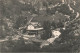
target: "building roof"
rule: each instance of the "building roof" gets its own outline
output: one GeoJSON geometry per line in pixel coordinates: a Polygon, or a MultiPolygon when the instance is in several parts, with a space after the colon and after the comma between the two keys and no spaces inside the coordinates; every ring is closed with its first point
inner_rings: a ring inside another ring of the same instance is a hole
{"type": "Polygon", "coordinates": [[[27,30],[42,30],[43,28],[40,23],[36,22],[30,22],[30,24],[28,26],[27,30]]]}
{"type": "Polygon", "coordinates": [[[29,30],[42,30],[44,28],[36,28],[34,29],[26,29],[29,30]]]}

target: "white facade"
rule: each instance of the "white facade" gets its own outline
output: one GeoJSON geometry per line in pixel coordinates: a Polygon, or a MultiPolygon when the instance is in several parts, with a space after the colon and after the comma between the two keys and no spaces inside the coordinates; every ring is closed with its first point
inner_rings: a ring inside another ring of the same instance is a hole
{"type": "Polygon", "coordinates": [[[28,30],[32,30],[35,29],[33,25],[29,25],[27,28],[28,30]]]}

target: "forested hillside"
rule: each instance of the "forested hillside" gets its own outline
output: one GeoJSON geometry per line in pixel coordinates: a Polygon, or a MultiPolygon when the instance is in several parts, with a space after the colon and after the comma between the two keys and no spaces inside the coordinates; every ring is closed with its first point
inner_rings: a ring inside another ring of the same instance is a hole
{"type": "MultiPolygon", "coordinates": [[[[48,51],[48,52],[51,52],[52,51],[52,52],[72,52],[72,53],[76,52],[76,53],[79,53],[80,52],[80,0],[74,0],[75,1],[75,5],[74,2],[69,2],[69,4],[65,4],[65,3],[63,5],[62,0],[0,0],[0,40],[6,38],[6,36],[15,36],[16,34],[21,35],[21,34],[18,34],[18,32],[20,27],[25,27],[27,22],[27,24],[32,17],[34,18],[33,21],[38,21],[43,24],[43,26],[45,28],[46,32],[45,32],[46,34],[44,34],[44,36],[42,38],[44,38],[48,36],[50,31],[51,32],[50,27],[52,26],[52,27],[54,27],[54,28],[60,28],[64,26],[61,26],[59,24],[62,24],[62,23],[65,24],[66,23],[65,28],[67,29],[65,31],[63,31],[62,35],[59,37],[59,39],[55,40],[54,44],[53,45],[50,45],[41,49],[41,48],[38,47],[38,46],[35,45],[35,44],[32,44],[31,45],[29,44],[29,45],[24,45],[24,42],[23,39],[20,39],[21,40],[13,43],[13,41],[10,39],[12,41],[12,43],[10,44],[11,45],[11,47],[8,48],[8,49],[5,48],[5,49],[3,48],[1,50],[4,50],[8,52],[7,50],[9,50],[11,48],[11,51],[10,52],[12,51],[12,52],[16,52],[16,51],[19,52],[21,50],[21,52],[27,52],[28,51],[29,52],[29,51],[33,51],[34,50],[34,52],[37,51],[39,52],[41,51],[41,52],[47,52],[48,51]],[[54,27],[54,23],[55,23],[55,25],[59,25],[59,26],[56,27],[56,26],[54,27]],[[61,20],[61,23],[56,20],[61,20]],[[36,48],[36,49],[31,49],[31,48],[36,48]],[[30,48],[26,48],[30,46],[30,48]],[[21,48],[25,48],[23,50],[21,48]],[[15,47],[12,46],[15,45],[15,47]],[[22,42],[20,43],[20,41],[22,42]],[[24,45],[23,47],[22,45],[24,45]],[[20,48],[19,46],[21,46],[20,48]],[[60,49],[63,49],[63,50],[60,49]],[[43,9],[41,10],[41,9],[43,9]],[[46,22],[46,21],[48,21],[46,22]],[[45,35],[47,35],[45,36],[45,35]],[[16,43],[14,44],[14,43],[16,43]],[[43,10],[44,9],[44,10],[43,10]],[[68,17],[69,17],[69,18],[68,17]],[[53,21],[54,20],[54,21],[53,21]],[[67,22],[67,23],[66,23],[67,22]],[[48,30],[47,30],[48,29],[48,30]],[[60,39],[60,40],[59,40],[60,39]],[[20,43],[20,44],[19,43],[20,43]],[[22,43],[23,43],[23,44],[22,43]],[[13,44],[13,45],[12,44],[13,44]],[[18,46],[19,45],[19,46],[18,46]],[[63,51],[64,50],[64,51],[63,51]]],[[[2,43],[0,42],[0,44],[3,44],[4,45],[5,43],[2,43]]],[[[7,44],[9,46],[8,43],[7,44]]],[[[0,46],[1,47],[1,45],[0,46]]],[[[68,2],[67,2],[68,3],[68,2]]],[[[4,52],[4,51],[3,52],[4,52]]]]}

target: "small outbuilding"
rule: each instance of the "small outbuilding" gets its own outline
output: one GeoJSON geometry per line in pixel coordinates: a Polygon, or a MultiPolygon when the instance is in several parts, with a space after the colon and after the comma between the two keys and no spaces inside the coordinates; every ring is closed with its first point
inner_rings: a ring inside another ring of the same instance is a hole
{"type": "Polygon", "coordinates": [[[43,33],[43,28],[40,23],[36,22],[30,22],[30,23],[27,27],[27,31],[28,35],[39,35],[43,33]]]}

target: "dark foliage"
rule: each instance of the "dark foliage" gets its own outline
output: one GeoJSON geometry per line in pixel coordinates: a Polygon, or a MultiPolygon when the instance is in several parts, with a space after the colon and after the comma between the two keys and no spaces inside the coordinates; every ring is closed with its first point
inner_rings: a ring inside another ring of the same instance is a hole
{"type": "Polygon", "coordinates": [[[43,39],[47,39],[51,37],[52,36],[51,27],[51,23],[48,21],[44,21],[43,27],[45,31],[44,32],[44,33],[41,38],[43,39]]]}

